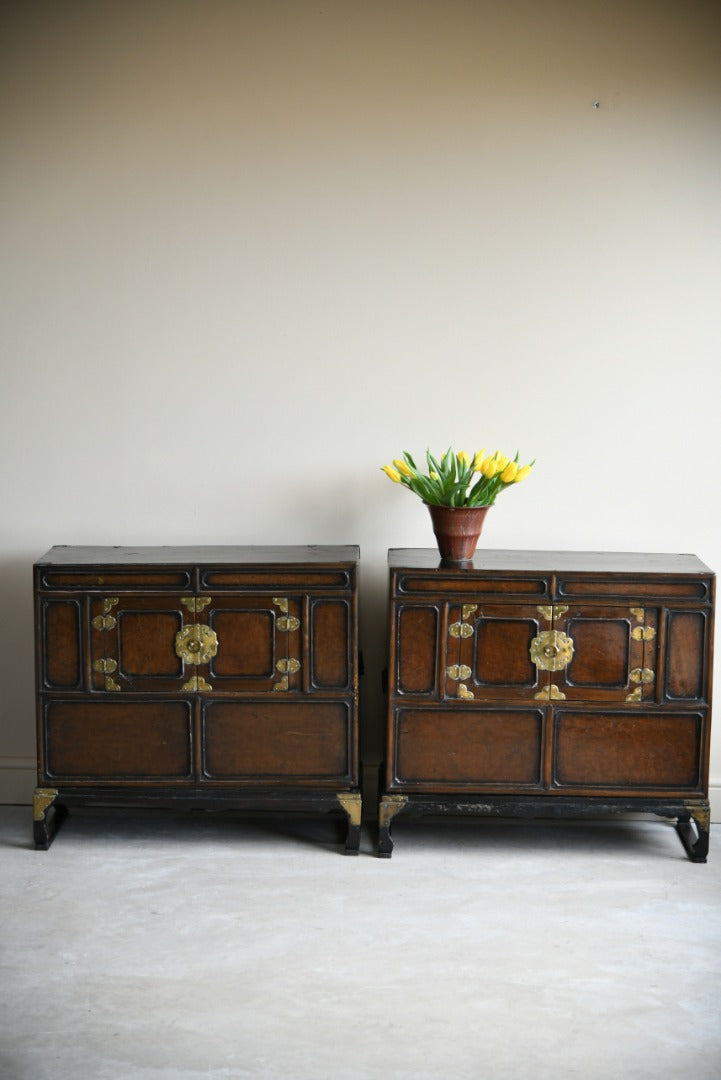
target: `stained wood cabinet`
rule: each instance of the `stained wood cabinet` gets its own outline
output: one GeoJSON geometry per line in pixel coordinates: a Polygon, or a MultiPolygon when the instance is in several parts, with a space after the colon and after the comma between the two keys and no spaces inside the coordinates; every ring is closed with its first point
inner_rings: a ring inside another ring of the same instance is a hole
{"type": "Polygon", "coordinates": [[[692,860],[706,860],[709,822],[708,788],[714,576],[695,556],[554,552],[480,551],[467,569],[441,567],[436,551],[398,549],[390,552],[390,638],[387,758],[379,809],[381,855],[392,854],[391,823],[397,815],[461,813],[535,815],[648,811],[677,818],[678,830],[692,860]]]}
{"type": "Polygon", "coordinates": [[[38,783],[34,805],[36,845],[45,849],[51,841],[50,810],[58,823],[72,804],[104,802],[317,813],[335,811],[346,817],[348,852],[358,851],[361,804],[358,780],[358,722],[357,547],[102,548],[55,547],[35,565],[38,744],[38,783]]]}

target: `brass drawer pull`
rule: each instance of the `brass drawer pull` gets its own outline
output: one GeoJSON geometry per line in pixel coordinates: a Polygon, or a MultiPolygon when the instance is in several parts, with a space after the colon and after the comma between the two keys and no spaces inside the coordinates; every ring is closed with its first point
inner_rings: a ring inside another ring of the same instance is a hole
{"type": "Polygon", "coordinates": [[[199,623],[186,627],[177,634],[175,640],[175,647],[176,655],[186,663],[195,664],[204,664],[217,654],[219,642],[215,631],[205,624],[199,623]]]}
{"type": "Polygon", "coordinates": [[[544,631],[532,639],[530,647],[530,658],[537,667],[542,670],[556,671],[565,669],[572,659],[574,648],[573,640],[563,632],[553,630],[551,631],[544,631]]]}

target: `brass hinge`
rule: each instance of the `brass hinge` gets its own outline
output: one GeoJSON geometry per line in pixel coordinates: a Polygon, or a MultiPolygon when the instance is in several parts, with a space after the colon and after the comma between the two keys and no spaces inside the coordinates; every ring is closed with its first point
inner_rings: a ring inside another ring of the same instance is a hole
{"type": "Polygon", "coordinates": [[[629,677],[632,682],[644,684],[649,684],[653,682],[655,678],[655,674],[654,671],[648,668],[636,668],[631,670],[629,677]]]}
{"type": "Polygon", "coordinates": [[[474,693],[468,690],[467,686],[463,683],[459,683],[457,697],[462,700],[474,699],[474,693]]]}
{"type": "Polygon", "coordinates": [[[635,616],[637,623],[643,623],[645,618],[645,609],[641,607],[630,607],[629,610],[632,615],[635,616]]]}
{"type": "Polygon", "coordinates": [[[109,614],[95,616],[92,620],[92,626],[97,630],[101,631],[114,629],[117,624],[115,617],[109,614]]]}
{"type": "Polygon", "coordinates": [[[281,615],[277,620],[276,625],[279,631],[294,631],[298,629],[300,625],[300,621],[296,616],[288,615],[281,615]]]}
{"type": "Polygon", "coordinates": [[[630,703],[634,702],[638,702],[642,701],[642,688],[643,687],[639,686],[626,696],[625,700],[630,703]]]}
{"type": "Polygon", "coordinates": [[[478,606],[477,604],[471,604],[467,603],[467,604],[462,605],[462,619],[465,620],[473,613],[477,610],[478,606]]]}
{"type": "Polygon", "coordinates": [[[105,690],[108,691],[113,691],[113,692],[121,690],[121,686],[113,680],[110,675],[106,675],[105,680],[105,690]]]}
{"type": "Polygon", "coordinates": [[[470,678],[472,672],[470,667],[466,665],[462,665],[455,664],[450,666],[446,669],[446,675],[453,680],[470,678]]]}
{"type": "Polygon", "coordinates": [[[656,629],[650,626],[635,626],[631,632],[631,637],[637,641],[649,641],[654,639],[656,635],[656,629]]]}
{"type": "Polygon", "coordinates": [[[549,621],[562,617],[568,610],[568,605],[541,605],[536,608],[543,618],[549,621]]]}
{"type": "Polygon", "coordinates": [[[566,696],[555,684],[551,684],[534,695],[534,699],[539,701],[558,700],[566,700],[566,696]]]}
{"type": "Polygon", "coordinates": [[[300,661],[294,658],[290,657],[288,658],[283,658],[277,661],[276,668],[280,673],[287,674],[292,674],[298,672],[301,666],[300,661]]]}
{"type": "Polygon", "coordinates": [[[201,612],[212,602],[212,598],[208,596],[203,597],[182,597],[180,601],[188,610],[191,613],[197,614],[201,612]]]}
{"type": "Polygon", "coordinates": [[[279,607],[282,612],[287,613],[288,611],[288,598],[282,597],[273,597],[272,600],[273,604],[279,607]]]}
{"type": "Polygon", "coordinates": [[[470,624],[461,622],[454,622],[449,627],[448,631],[449,635],[455,638],[468,638],[473,636],[474,630],[470,624]]]}
{"type": "Polygon", "coordinates": [[[93,670],[98,673],[107,674],[111,673],[117,670],[117,661],[112,658],[101,658],[93,662],[93,670]]]}
{"type": "Polygon", "coordinates": [[[205,692],[212,691],[213,687],[201,676],[196,676],[191,677],[188,681],[181,686],[181,691],[192,692],[205,692]]]}

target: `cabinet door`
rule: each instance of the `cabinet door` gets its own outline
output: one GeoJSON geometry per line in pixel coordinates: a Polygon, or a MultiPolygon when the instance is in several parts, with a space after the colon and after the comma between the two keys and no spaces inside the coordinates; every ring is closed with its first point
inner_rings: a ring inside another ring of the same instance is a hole
{"type": "Polygon", "coordinates": [[[232,693],[287,692],[301,689],[302,633],[301,619],[302,603],[298,597],[259,595],[231,595],[213,599],[204,617],[217,642],[217,651],[205,663],[198,666],[198,675],[214,693],[232,693]]]}
{"type": "Polygon", "coordinates": [[[542,617],[537,606],[509,604],[487,604],[483,602],[449,605],[446,650],[445,697],[490,702],[529,701],[546,698],[550,674],[534,665],[530,655],[531,643],[540,631],[542,617]]]}
{"type": "Polygon", "coordinates": [[[188,633],[196,616],[185,606],[191,598],[157,595],[122,595],[113,597],[91,598],[89,604],[90,627],[89,633],[92,689],[114,692],[165,692],[183,689],[187,677],[186,666],[194,667],[184,662],[176,647],[180,635],[188,633]]]}
{"type": "Polygon", "coordinates": [[[622,702],[638,702],[654,700],[656,685],[656,638],[658,619],[658,609],[621,605],[553,605],[550,629],[543,629],[533,648],[536,663],[543,665],[547,663],[551,673],[552,697],[574,701],[622,702]]]}

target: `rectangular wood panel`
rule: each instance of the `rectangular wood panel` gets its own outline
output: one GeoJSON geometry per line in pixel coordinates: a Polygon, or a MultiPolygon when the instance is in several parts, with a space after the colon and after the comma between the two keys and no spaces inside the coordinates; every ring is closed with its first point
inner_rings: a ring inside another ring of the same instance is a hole
{"type": "Polygon", "coordinates": [[[701,779],[703,744],[703,716],[699,714],[656,712],[592,713],[559,711],[554,718],[554,752],[553,781],[558,787],[619,788],[639,792],[649,789],[697,790],[701,779]]]}
{"type": "Polygon", "coordinates": [[[45,758],[47,780],[99,780],[128,781],[168,779],[188,780],[191,773],[191,708],[187,701],[120,702],[112,701],[53,701],[45,702],[45,758]]]}
{"type": "Polygon", "coordinates": [[[396,709],[394,718],[396,755],[395,778],[399,783],[418,784],[438,784],[451,787],[458,784],[489,785],[539,786],[542,774],[543,710],[534,708],[512,710],[464,708],[445,709],[396,709]]]}
{"type": "Polygon", "coordinates": [[[288,781],[306,779],[346,781],[350,778],[350,716],[347,704],[343,702],[294,703],[267,700],[252,702],[208,702],[203,710],[203,772],[206,779],[225,780],[230,779],[261,782],[275,779],[288,781]]]}
{"type": "Polygon", "coordinates": [[[435,606],[404,606],[399,609],[397,617],[397,654],[398,658],[397,677],[398,692],[402,694],[434,694],[436,690],[436,653],[438,641],[439,612],[435,606]]]}
{"type": "Polygon", "coordinates": [[[81,687],[82,681],[80,603],[75,600],[59,600],[57,601],[45,601],[42,606],[43,664],[43,680],[46,688],[64,690],[81,687]]]}
{"type": "Polygon", "coordinates": [[[667,696],[672,699],[699,700],[704,697],[706,614],[702,612],[669,611],[667,625],[666,673],[665,690],[667,696]]]}
{"type": "Polygon", "coordinates": [[[349,641],[350,609],[346,600],[313,600],[310,609],[310,637],[312,653],[312,684],[319,689],[345,689],[349,682],[349,641]]]}

